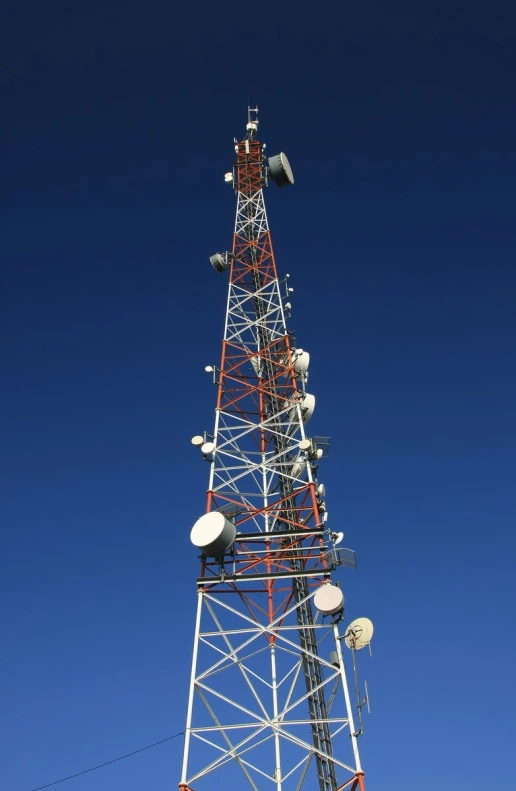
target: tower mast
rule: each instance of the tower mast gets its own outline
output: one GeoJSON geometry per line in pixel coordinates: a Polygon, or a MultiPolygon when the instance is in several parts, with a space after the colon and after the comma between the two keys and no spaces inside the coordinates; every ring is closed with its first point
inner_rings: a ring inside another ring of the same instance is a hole
{"type": "Polygon", "coordinates": [[[206,513],[193,526],[190,539],[200,552],[201,570],[197,580],[198,600],[180,790],[213,791],[228,787],[290,791],[319,787],[320,791],[364,790],[356,731],[341,647],[342,638],[352,649],[355,668],[355,650],[368,643],[357,644],[354,633],[340,633],[344,596],[331,577],[337,566],[354,566],[354,552],[336,547],[341,535],[328,530],[325,491],[317,476],[327,439],[307,437],[306,426],[314,411],[315,399],[307,390],[309,354],[295,345],[286,325],[288,277],[279,282],[262,190],[271,179],[280,187],[294,183],[291,169],[285,154],[266,159],[264,146],[258,140],[258,110],[249,108],[245,138],[235,144],[236,159],[232,173],[226,175],[238,197],[232,251],[211,256],[211,262],[217,272],[229,271],[229,287],[220,368],[208,367],[218,388],[214,430],[192,439],[210,466],[206,513]]]}

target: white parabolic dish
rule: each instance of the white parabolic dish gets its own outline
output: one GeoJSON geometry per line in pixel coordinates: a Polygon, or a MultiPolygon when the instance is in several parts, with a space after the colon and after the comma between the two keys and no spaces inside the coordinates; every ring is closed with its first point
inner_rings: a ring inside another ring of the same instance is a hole
{"type": "Polygon", "coordinates": [[[372,621],[364,616],[355,620],[349,625],[344,638],[345,643],[349,648],[353,648],[356,650],[360,650],[370,643],[372,638],[374,629],[372,621]]]}
{"type": "Polygon", "coordinates": [[[302,404],[302,415],[303,423],[307,423],[313,414],[315,407],[315,397],[313,394],[305,393],[302,397],[301,406],[302,404]]]}
{"type": "Polygon", "coordinates": [[[331,584],[323,584],[318,589],[314,597],[314,604],[319,611],[325,615],[334,614],[338,612],[342,609],[344,601],[344,596],[340,588],[331,584]]]}
{"type": "Polygon", "coordinates": [[[192,543],[205,555],[216,557],[223,554],[234,542],[236,535],[236,529],[234,524],[225,518],[225,517],[220,511],[214,511],[205,514],[196,521],[191,531],[190,538],[192,543]]]}

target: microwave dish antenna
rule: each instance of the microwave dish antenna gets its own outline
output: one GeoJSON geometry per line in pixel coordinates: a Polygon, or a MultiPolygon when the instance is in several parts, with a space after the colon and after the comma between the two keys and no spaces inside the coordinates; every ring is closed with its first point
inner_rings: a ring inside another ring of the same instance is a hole
{"type": "Polygon", "coordinates": [[[348,648],[355,650],[360,650],[370,644],[373,634],[374,629],[372,621],[364,616],[353,621],[348,627],[344,637],[344,641],[348,648]]]}

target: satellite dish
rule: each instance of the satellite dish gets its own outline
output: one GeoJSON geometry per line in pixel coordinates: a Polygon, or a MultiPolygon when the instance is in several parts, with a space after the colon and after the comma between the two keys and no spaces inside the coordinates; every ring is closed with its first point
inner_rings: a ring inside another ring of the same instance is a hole
{"type": "Polygon", "coordinates": [[[200,435],[197,435],[191,438],[191,444],[195,446],[196,447],[201,447],[204,443],[204,437],[200,435]]]}
{"type": "Polygon", "coordinates": [[[344,641],[348,648],[356,650],[360,650],[369,644],[372,638],[374,629],[372,621],[364,616],[353,621],[349,626],[344,637],[344,641]]]}
{"type": "Polygon", "coordinates": [[[298,447],[303,451],[307,451],[310,449],[311,445],[311,440],[305,438],[299,442],[298,447]]]}
{"type": "Polygon", "coordinates": [[[215,449],[215,443],[211,442],[205,442],[201,447],[201,451],[204,455],[208,455],[212,453],[215,449]]]}
{"type": "Polygon", "coordinates": [[[284,152],[277,155],[269,158],[268,161],[269,171],[271,179],[276,183],[278,187],[282,187],[294,184],[294,178],[292,169],[284,152]]]}

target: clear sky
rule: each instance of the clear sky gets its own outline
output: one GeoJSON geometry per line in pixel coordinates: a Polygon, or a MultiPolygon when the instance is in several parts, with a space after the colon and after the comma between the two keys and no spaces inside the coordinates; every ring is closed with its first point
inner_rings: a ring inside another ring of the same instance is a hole
{"type": "MultiPolygon", "coordinates": [[[[210,268],[208,256],[231,245],[235,199],[222,177],[233,161],[233,138],[244,131],[248,95],[260,107],[261,135],[271,154],[284,149],[293,165],[297,184],[288,190],[267,189],[266,198],[280,274],[291,273],[293,320],[299,344],[312,353],[310,387],[318,399],[310,430],[333,438],[323,477],[332,524],[357,552],[359,570],[342,572],[349,619],[367,614],[376,624],[372,658],[362,663],[373,707],[361,745],[369,791],[432,791],[438,786],[475,790],[513,787],[514,708],[515,420],[515,341],[516,13],[510,4],[382,3],[177,4],[154,0],[38,2],[21,0],[4,8],[1,26],[0,230],[1,304],[1,511],[0,786],[3,791],[26,791],[183,730],[192,639],[197,559],[188,539],[191,526],[204,509],[207,472],[189,438],[212,426],[215,391],[203,366],[219,361],[227,281],[210,268]]],[[[69,791],[166,791],[179,780],[181,738],[58,787],[69,791]]]]}

